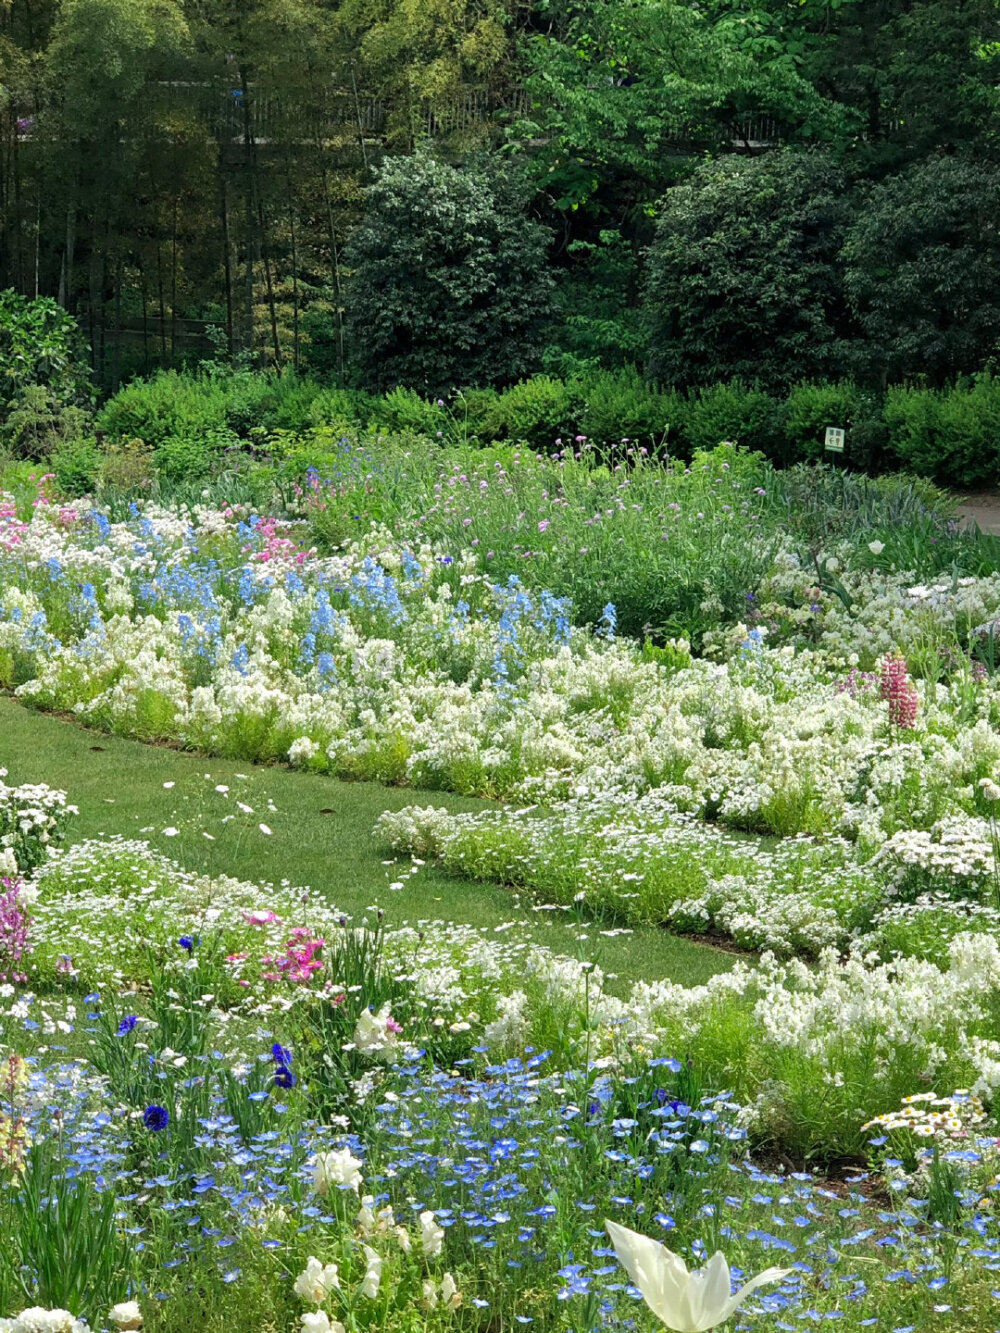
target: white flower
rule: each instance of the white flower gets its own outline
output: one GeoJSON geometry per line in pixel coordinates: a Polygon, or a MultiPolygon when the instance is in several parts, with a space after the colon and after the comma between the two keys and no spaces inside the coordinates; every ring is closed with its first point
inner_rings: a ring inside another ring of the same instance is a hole
{"type": "Polygon", "coordinates": [[[23,1311],[12,1323],[12,1333],[89,1333],[83,1321],[78,1320],[69,1312],[59,1308],[48,1310],[41,1307],[32,1307],[23,1311]]]}
{"type": "Polygon", "coordinates": [[[618,1258],[649,1307],[661,1322],[676,1333],[705,1333],[728,1320],[750,1293],[760,1285],[783,1278],[791,1269],[769,1268],[744,1285],[735,1295],[731,1294],[729,1265],[722,1253],[717,1251],[703,1269],[689,1272],[684,1261],[657,1241],[606,1219],[605,1224],[618,1258]]]}
{"type": "Polygon", "coordinates": [[[163,829],[163,836],[170,837],[178,836],[179,831],[176,827],[170,826],[163,829]]]}
{"type": "Polygon", "coordinates": [[[375,1216],[373,1208],[374,1198],[369,1195],[363,1198],[360,1208],[355,1220],[356,1226],[363,1236],[369,1236],[373,1234],[375,1227],[375,1216]]]}
{"type": "Polygon", "coordinates": [[[1000,787],[988,777],[984,777],[979,780],[978,784],[982,792],[984,797],[987,801],[994,802],[1000,800],[1000,787]]]}
{"type": "Polygon", "coordinates": [[[363,1244],[363,1249],[367,1265],[366,1271],[359,1294],[370,1299],[374,1299],[378,1292],[381,1280],[382,1268],[382,1259],[369,1245],[363,1244]]]}
{"type": "Polygon", "coordinates": [[[868,544],[869,551],[876,556],[882,553],[884,549],[884,543],[878,540],[874,540],[868,544]]]}
{"type": "Polygon", "coordinates": [[[109,1319],[119,1330],[136,1330],[141,1329],[143,1322],[140,1306],[136,1300],[120,1303],[113,1306],[109,1314],[109,1319]]]}
{"type": "Polygon", "coordinates": [[[338,1270],[336,1264],[322,1264],[315,1256],[309,1256],[305,1270],[295,1279],[293,1290],[301,1299],[319,1305],[324,1303],[331,1292],[339,1286],[338,1270]]]}
{"type": "Polygon", "coordinates": [[[301,1315],[302,1333],[346,1333],[344,1326],[340,1321],[331,1320],[324,1310],[319,1310],[301,1315]]]}
{"type": "Polygon", "coordinates": [[[359,1052],[372,1055],[383,1055],[393,1050],[398,1042],[398,1026],[393,1019],[390,1010],[390,1005],[387,1001],[374,1016],[369,1009],[363,1010],[357,1022],[354,1035],[354,1045],[359,1052]]]}
{"type": "Polygon", "coordinates": [[[441,1254],[445,1234],[444,1229],[436,1222],[433,1211],[427,1210],[418,1215],[421,1229],[421,1241],[424,1257],[431,1258],[441,1254]]]}
{"type": "Polygon", "coordinates": [[[462,1305],[462,1296],[458,1289],[453,1276],[447,1271],[442,1278],[440,1292],[442,1303],[450,1310],[456,1310],[462,1305]]]}
{"type": "Polygon", "coordinates": [[[332,1186],[353,1189],[357,1194],[362,1181],[361,1162],[352,1155],[349,1148],[344,1148],[317,1154],[314,1163],[313,1187],[316,1192],[324,1196],[328,1194],[332,1186]]]}

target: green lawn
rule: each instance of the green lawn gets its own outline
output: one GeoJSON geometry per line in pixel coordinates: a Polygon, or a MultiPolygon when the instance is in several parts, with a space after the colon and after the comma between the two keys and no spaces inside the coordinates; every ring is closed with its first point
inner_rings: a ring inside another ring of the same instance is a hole
{"type": "Polygon", "coordinates": [[[733,955],[650,928],[605,938],[598,927],[558,911],[539,911],[504,886],[456,878],[426,866],[409,878],[407,858],[386,866],[390,853],[370,835],[379,813],[414,803],[431,804],[456,812],[486,808],[486,802],[444,793],[349,783],[279,767],[262,768],[147,745],[91,731],[0,697],[0,766],[8,768],[11,782],[41,782],[66,790],[81,812],[71,825],[70,840],[116,834],[144,838],[187,867],[261,882],[289,881],[309,887],[353,914],[378,901],[393,922],[439,919],[496,928],[518,920],[538,943],[568,954],[581,950],[619,980],[619,989],[633,979],[669,978],[697,985],[733,964],[733,955]],[[253,808],[252,815],[237,810],[236,800],[253,808]],[[403,889],[388,888],[402,879],[403,889]]]}

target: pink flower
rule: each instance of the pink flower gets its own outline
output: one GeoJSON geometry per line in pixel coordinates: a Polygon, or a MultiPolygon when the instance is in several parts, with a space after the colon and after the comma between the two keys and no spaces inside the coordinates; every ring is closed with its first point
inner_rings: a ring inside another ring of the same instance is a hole
{"type": "Polygon", "coordinates": [[[245,921],[252,926],[260,927],[271,924],[281,924],[281,920],[273,911],[265,909],[259,909],[254,911],[242,913],[245,921]]]}
{"type": "Polygon", "coordinates": [[[880,675],[880,692],[882,699],[888,702],[889,719],[891,724],[901,729],[911,729],[915,727],[919,701],[915,687],[908,678],[906,659],[897,654],[891,654],[883,658],[880,675]]]}

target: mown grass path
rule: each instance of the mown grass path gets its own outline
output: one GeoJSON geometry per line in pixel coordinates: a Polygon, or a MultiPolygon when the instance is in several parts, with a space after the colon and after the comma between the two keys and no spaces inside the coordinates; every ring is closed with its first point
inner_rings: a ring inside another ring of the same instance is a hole
{"type": "Polygon", "coordinates": [[[304,885],[355,915],[377,901],[394,923],[440,920],[498,929],[515,922],[539,944],[596,960],[623,990],[632,980],[666,978],[694,985],[733,965],[733,955],[653,928],[604,937],[600,926],[516,897],[505,886],[447,876],[428,864],[410,876],[407,858],[384,865],[391,855],[371,834],[379,813],[416,803],[460,812],[487,808],[487,802],[446,793],[390,788],[371,783],[347,783],[282,767],[261,767],[145,744],[84,729],[67,720],[26,709],[9,698],[0,698],[0,766],[7,768],[10,782],[37,782],[64,789],[81,814],[71,822],[70,841],[110,835],[148,839],[152,845],[191,869],[256,881],[304,885]]]}

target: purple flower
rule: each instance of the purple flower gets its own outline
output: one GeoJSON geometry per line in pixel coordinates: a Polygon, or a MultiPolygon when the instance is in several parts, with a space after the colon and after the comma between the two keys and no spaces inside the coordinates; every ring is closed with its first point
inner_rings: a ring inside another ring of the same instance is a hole
{"type": "Polygon", "coordinates": [[[123,1037],[133,1031],[137,1023],[137,1016],[133,1015],[126,1015],[121,1020],[118,1026],[116,1036],[123,1037]]]}

